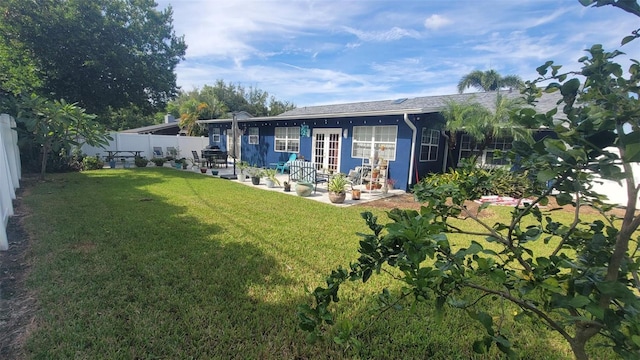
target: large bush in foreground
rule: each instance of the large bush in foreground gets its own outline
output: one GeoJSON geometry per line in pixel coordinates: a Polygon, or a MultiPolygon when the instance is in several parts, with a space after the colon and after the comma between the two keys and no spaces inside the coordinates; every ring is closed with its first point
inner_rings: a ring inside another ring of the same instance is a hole
{"type": "MultiPolygon", "coordinates": [[[[506,316],[519,320],[530,318],[540,321],[567,341],[577,359],[588,359],[586,344],[599,334],[622,358],[635,359],[640,358],[640,307],[638,270],[640,263],[638,251],[640,216],[635,214],[640,186],[635,184],[631,163],[640,162],[640,65],[633,59],[627,75],[614,60],[621,52],[606,52],[597,44],[581,60],[582,70],[576,74],[559,72],[560,67],[550,62],[539,68],[540,80],[552,80],[544,91],[559,91],[563,97],[559,104],[563,114],[558,117],[555,111],[539,115],[532,109],[520,110],[514,120],[531,128],[548,127],[556,132],[558,139],[545,138],[534,143],[515,142],[511,156],[518,158],[523,170],[535,174],[538,186],[549,185],[534,200],[515,206],[508,222],[485,223],[479,213],[465,207],[464,202],[479,195],[479,189],[489,186],[488,177],[467,175],[454,182],[422,182],[414,189],[417,198],[426,204],[420,211],[390,211],[391,223],[382,226],[370,212],[363,214],[371,232],[361,235],[358,259],[347,268],[337,268],[326,279],[326,286],[314,289],[312,305],[301,305],[299,309],[300,326],[315,336],[321,335],[322,324],[332,324],[334,319],[330,304],[339,300],[339,288],[346,280],[366,282],[374,274],[388,272],[405,285],[397,294],[384,289],[380,297],[389,308],[397,304],[396,299],[412,297],[415,301],[434,300],[438,311],[446,306],[463,310],[486,330],[473,345],[475,351],[484,352],[494,344],[510,356],[515,356],[514,337],[502,328],[506,316]],[[626,183],[628,200],[627,209],[622,219],[606,214],[613,207],[591,188],[596,172],[603,178],[626,183]],[[543,212],[537,205],[546,205],[551,197],[559,204],[573,206],[575,219],[571,222],[558,221],[553,212],[543,212]],[[487,296],[519,307],[517,314],[493,313],[476,305],[487,296]],[[452,247],[447,234],[467,234],[477,239],[464,248],[452,247]],[[451,222],[461,214],[481,225],[482,231],[470,231],[451,222]],[[585,220],[582,209],[589,206],[602,212],[601,220],[585,220]],[[541,242],[547,245],[548,251],[533,251],[534,245],[541,242]]],[[[525,93],[531,103],[542,93],[535,83],[529,83],[525,93]]],[[[338,337],[339,343],[350,340],[338,337]]]]}

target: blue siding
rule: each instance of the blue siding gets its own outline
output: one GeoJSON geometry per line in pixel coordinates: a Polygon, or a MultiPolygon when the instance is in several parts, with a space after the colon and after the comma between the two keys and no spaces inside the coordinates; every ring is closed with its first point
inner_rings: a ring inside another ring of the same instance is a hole
{"type": "MultiPolygon", "coordinates": [[[[348,129],[348,138],[342,138],[340,162],[341,167],[338,171],[346,173],[363,163],[361,158],[352,158],[352,138],[354,126],[369,126],[392,125],[397,126],[397,142],[396,159],[389,162],[389,177],[396,180],[396,188],[408,190],[410,162],[415,160],[415,166],[411,175],[413,183],[428,172],[435,171],[442,168],[442,154],[439,154],[438,161],[427,163],[419,163],[419,158],[421,130],[423,126],[437,126],[438,117],[427,114],[422,114],[422,119],[418,116],[409,116],[410,121],[417,128],[415,149],[414,149],[415,159],[411,159],[411,144],[413,133],[410,127],[406,124],[402,115],[395,115],[371,117],[357,117],[333,119],[300,120],[296,121],[268,121],[242,122],[238,125],[245,131],[242,137],[242,154],[241,159],[255,166],[267,166],[271,163],[288,160],[290,154],[286,152],[276,152],[274,144],[274,133],[276,127],[298,127],[302,125],[309,125],[309,136],[300,136],[300,154],[307,160],[312,160],[313,134],[313,129],[332,128],[348,129]],[[248,145],[248,127],[257,127],[259,131],[259,145],[248,145]]],[[[227,150],[225,131],[230,130],[230,124],[209,124],[210,133],[214,127],[220,128],[221,142],[211,145],[219,145],[223,150],[227,150]]],[[[443,152],[445,141],[441,139],[439,151],[443,152]]]]}

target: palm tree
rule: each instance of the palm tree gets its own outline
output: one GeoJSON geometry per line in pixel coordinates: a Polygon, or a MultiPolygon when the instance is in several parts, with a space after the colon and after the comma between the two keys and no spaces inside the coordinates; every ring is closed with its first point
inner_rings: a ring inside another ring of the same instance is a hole
{"type": "Polygon", "coordinates": [[[444,129],[449,132],[449,156],[451,156],[458,133],[463,132],[469,136],[477,145],[477,151],[476,156],[482,154],[487,147],[496,139],[501,138],[512,138],[518,140],[529,140],[532,138],[529,130],[515,124],[512,120],[511,114],[523,105],[521,99],[510,98],[502,94],[497,93],[494,109],[490,110],[472,99],[466,102],[449,101],[441,112],[446,121],[444,129]]]}
{"type": "Polygon", "coordinates": [[[518,75],[512,75],[502,76],[494,70],[483,71],[475,70],[463,77],[458,84],[458,89],[459,93],[463,93],[465,89],[472,87],[484,91],[495,91],[505,87],[514,88],[520,88],[523,84],[523,82],[518,75]]]}

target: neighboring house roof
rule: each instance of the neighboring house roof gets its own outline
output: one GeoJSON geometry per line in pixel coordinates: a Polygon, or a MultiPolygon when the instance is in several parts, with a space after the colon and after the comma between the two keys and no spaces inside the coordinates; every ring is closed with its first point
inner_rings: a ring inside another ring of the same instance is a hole
{"type": "MultiPolygon", "coordinates": [[[[255,117],[247,119],[238,119],[238,121],[271,121],[301,119],[372,116],[397,115],[404,114],[419,114],[441,112],[446,106],[447,102],[452,101],[461,102],[470,101],[479,103],[490,110],[494,110],[497,92],[482,92],[480,93],[470,93],[436,96],[431,96],[401,99],[339,104],[302,107],[291,110],[277,116],[267,117],[255,117]]],[[[545,112],[555,108],[560,95],[556,94],[544,94],[538,101],[536,108],[540,112],[545,112]]],[[[500,93],[510,98],[516,98],[522,96],[518,91],[504,91],[500,93]]],[[[212,119],[210,120],[200,120],[201,123],[230,122],[230,119],[212,119]]]]}
{"type": "Polygon", "coordinates": [[[154,125],[147,126],[131,129],[123,130],[119,132],[123,133],[151,134],[165,134],[175,135],[180,133],[180,128],[178,122],[173,122],[169,123],[166,123],[154,125]]]}

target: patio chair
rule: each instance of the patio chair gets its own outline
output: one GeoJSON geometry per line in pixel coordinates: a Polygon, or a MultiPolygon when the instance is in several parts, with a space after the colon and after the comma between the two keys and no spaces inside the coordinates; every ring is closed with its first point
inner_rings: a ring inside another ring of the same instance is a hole
{"type": "Polygon", "coordinates": [[[291,154],[289,158],[286,162],[281,162],[270,164],[271,165],[275,165],[275,168],[277,172],[279,169],[281,174],[284,174],[284,171],[290,171],[290,164],[297,159],[297,154],[291,154]]]}
{"type": "Polygon", "coordinates": [[[153,147],[153,157],[156,158],[162,158],[163,156],[162,148],[160,147],[153,147]]]}
{"type": "Polygon", "coordinates": [[[318,183],[327,182],[327,177],[319,177],[316,169],[313,163],[307,161],[301,160],[295,160],[290,162],[289,167],[289,180],[297,182],[305,182],[310,183],[314,185],[314,194],[318,183]]]}
{"type": "Polygon", "coordinates": [[[193,162],[193,166],[203,167],[205,166],[204,162],[201,162],[200,158],[197,152],[198,151],[192,150],[193,162]]]}

